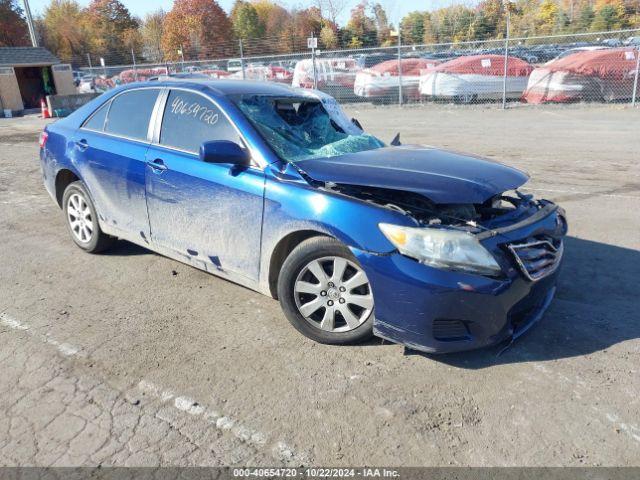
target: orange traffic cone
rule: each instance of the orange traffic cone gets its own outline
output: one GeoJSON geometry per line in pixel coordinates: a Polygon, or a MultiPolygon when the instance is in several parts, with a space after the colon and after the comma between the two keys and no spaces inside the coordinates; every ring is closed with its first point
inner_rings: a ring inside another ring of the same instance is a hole
{"type": "Polygon", "coordinates": [[[41,99],[41,110],[42,118],[47,119],[47,118],[51,118],[51,116],[45,101],[44,99],[41,99]]]}

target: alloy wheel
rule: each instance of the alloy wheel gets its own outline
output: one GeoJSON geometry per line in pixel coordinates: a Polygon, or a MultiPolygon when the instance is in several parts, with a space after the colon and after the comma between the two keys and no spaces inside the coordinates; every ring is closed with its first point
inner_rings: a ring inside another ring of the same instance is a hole
{"type": "Polygon", "coordinates": [[[94,233],[94,223],[90,208],[87,201],[81,193],[73,193],[69,198],[67,204],[67,218],[72,232],[76,239],[83,243],[86,243],[90,242],[94,233]]]}
{"type": "Polygon", "coordinates": [[[346,332],[356,329],[368,319],[372,312],[374,305],[373,297],[367,276],[363,270],[353,262],[342,257],[332,256],[313,260],[302,269],[296,279],[294,286],[294,294],[296,305],[301,315],[313,326],[327,332],[346,332]]]}

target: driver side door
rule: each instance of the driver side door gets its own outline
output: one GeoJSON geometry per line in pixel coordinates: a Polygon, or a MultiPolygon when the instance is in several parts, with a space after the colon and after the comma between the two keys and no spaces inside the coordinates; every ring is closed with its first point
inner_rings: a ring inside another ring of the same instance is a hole
{"type": "Polygon", "coordinates": [[[229,277],[241,277],[253,280],[258,280],[265,180],[262,170],[256,167],[239,167],[229,164],[214,164],[201,161],[198,154],[200,145],[205,141],[226,140],[245,146],[242,137],[221,108],[205,95],[195,91],[175,88],[169,90],[163,112],[158,141],[149,146],[146,156],[146,194],[152,241],[164,250],[168,249],[176,256],[201,268],[229,277]]]}

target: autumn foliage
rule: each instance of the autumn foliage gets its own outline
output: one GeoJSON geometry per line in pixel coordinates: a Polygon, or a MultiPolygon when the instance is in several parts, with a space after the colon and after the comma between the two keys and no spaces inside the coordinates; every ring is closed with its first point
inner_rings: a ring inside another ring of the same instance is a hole
{"type": "Polygon", "coordinates": [[[15,0],[0,0],[0,47],[9,47],[27,45],[29,41],[27,25],[24,19],[22,10],[15,0]]]}
{"type": "Polygon", "coordinates": [[[229,40],[233,38],[233,29],[230,19],[215,0],[175,0],[173,8],[167,15],[165,19],[165,26],[162,44],[166,57],[170,59],[176,59],[180,57],[179,51],[189,51],[192,57],[201,58],[214,56],[224,56],[230,53],[229,40]]]}
{"type": "MultiPolygon", "coordinates": [[[[403,44],[455,43],[503,38],[506,30],[506,10],[504,0],[480,0],[476,3],[460,2],[428,11],[409,12],[396,26],[390,22],[381,0],[300,0],[306,7],[284,8],[283,3],[275,0],[235,0],[228,15],[215,0],[175,0],[169,13],[158,10],[151,12],[143,19],[135,18],[120,0],[92,0],[85,8],[76,0],[50,0],[42,16],[36,19],[36,29],[42,43],[64,61],[85,65],[89,55],[95,67],[101,56],[109,64],[140,62],[156,62],[239,57],[241,41],[244,55],[265,55],[307,51],[306,38],[312,34],[319,37],[319,49],[357,48],[395,45],[398,37],[391,33],[399,29],[403,44]],[[346,15],[348,19],[342,27],[336,23],[346,15]]],[[[510,0],[511,36],[525,37],[584,32],[596,32],[628,28],[640,28],[640,0],[510,0]]],[[[0,46],[29,45],[29,37],[19,0],[0,0],[0,46]]]]}

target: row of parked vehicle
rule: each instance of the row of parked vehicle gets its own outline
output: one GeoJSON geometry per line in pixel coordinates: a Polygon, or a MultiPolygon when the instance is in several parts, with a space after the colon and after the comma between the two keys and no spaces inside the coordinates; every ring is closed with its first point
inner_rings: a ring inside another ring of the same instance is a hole
{"type": "Polygon", "coordinates": [[[440,52],[407,52],[400,58],[389,52],[380,52],[341,57],[320,55],[314,59],[291,60],[273,59],[258,63],[244,63],[239,60],[230,60],[225,64],[219,63],[184,67],[180,73],[170,73],[167,67],[126,69],[113,76],[94,76],[80,82],[79,91],[104,91],[124,83],[172,78],[210,79],[225,78],[276,82],[303,88],[317,88],[328,93],[341,101],[370,101],[374,103],[397,102],[401,93],[403,101],[444,100],[465,103],[502,99],[504,89],[508,100],[520,100],[531,103],[589,101],[622,101],[632,97],[640,38],[632,37],[627,40],[628,46],[620,46],[610,39],[599,44],[544,45],[531,47],[515,47],[509,50],[506,68],[503,51],[499,49],[451,50],[440,52]]]}

